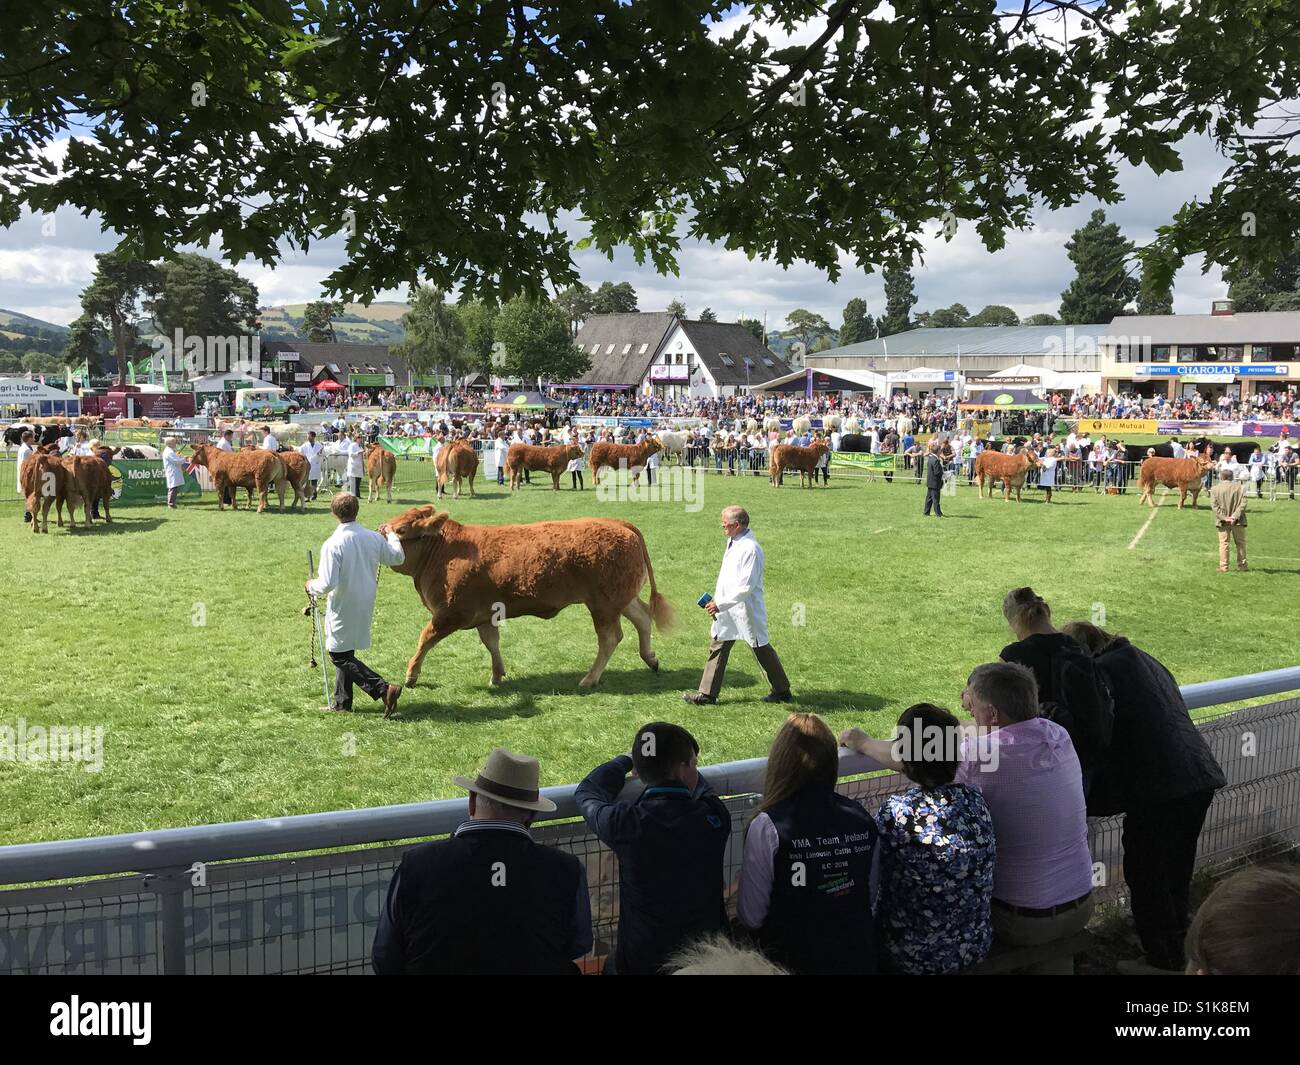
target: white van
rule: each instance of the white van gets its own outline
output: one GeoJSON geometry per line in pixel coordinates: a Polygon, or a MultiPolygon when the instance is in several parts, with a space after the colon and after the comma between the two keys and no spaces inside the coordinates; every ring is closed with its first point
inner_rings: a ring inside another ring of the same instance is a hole
{"type": "Polygon", "coordinates": [[[286,398],[284,389],[276,387],[238,389],[235,393],[235,414],[268,417],[283,414],[293,414],[301,408],[295,400],[286,398]]]}

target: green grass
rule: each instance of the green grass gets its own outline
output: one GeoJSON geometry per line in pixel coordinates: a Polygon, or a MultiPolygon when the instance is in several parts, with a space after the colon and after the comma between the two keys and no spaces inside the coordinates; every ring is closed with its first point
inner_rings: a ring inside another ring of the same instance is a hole
{"type": "MultiPolygon", "coordinates": [[[[955,708],[969,668],[994,656],[1010,638],[998,609],[1006,589],[1029,582],[1053,604],[1058,622],[1090,615],[1101,602],[1109,629],[1129,634],[1186,683],[1295,664],[1291,626],[1300,564],[1300,505],[1251,503],[1249,533],[1252,573],[1217,575],[1214,532],[1207,509],[1178,511],[1167,499],[1135,550],[1128,546],[1149,516],[1135,498],[1065,493],[1049,508],[1032,491],[1023,505],[978,500],[968,488],[944,500],[944,521],[921,518],[922,491],[907,477],[890,484],[837,478],[828,490],[771,489],[764,478],[709,476],[698,513],[671,502],[600,502],[594,494],[531,488],[512,497],[494,485],[448,506],[462,522],[500,523],[600,514],[630,518],[647,536],[658,584],[678,609],[678,629],[654,637],[664,671],[650,674],[638,659],[630,624],[597,692],[581,696],[576,685],[596,654],[594,633],[586,612],[572,607],[553,620],[511,619],[501,635],[508,683],[490,689],[488,656],[473,632],[456,634],[429,654],[420,686],[403,695],[400,719],[390,722],[359,692],[355,714],[322,713],[321,678],[308,664],[309,622],[301,615],[307,550],[317,551],[334,524],[322,502],[308,514],[218,513],[210,498],[170,513],[163,507],[119,508],[114,525],[34,537],[11,504],[0,506],[7,610],[0,723],[105,725],[103,772],[87,773],[75,764],[0,763],[0,843],[45,840],[424,800],[455,795],[451,775],[475,770],[494,744],[537,755],[546,785],[574,782],[598,762],[628,748],[637,726],[657,717],[688,725],[701,741],[703,763],[763,755],[788,708],[758,703],[766,688],[753,657],[744,647],[734,653],[720,706],[688,708],[677,694],[697,684],[709,636],[705,616],[693,602],[713,585],[723,545],[716,512],[730,502],[747,506],[767,557],[766,594],[773,642],[788,669],[800,707],[821,712],[835,730],[858,724],[883,737],[904,706],[922,699],[955,708]],[[206,624],[192,623],[201,603],[206,624]]],[[[426,617],[409,579],[383,571],[369,664],[398,681],[426,617]]],[[[397,504],[362,506],[367,526],[430,498],[427,464],[402,463],[397,504]]]]}

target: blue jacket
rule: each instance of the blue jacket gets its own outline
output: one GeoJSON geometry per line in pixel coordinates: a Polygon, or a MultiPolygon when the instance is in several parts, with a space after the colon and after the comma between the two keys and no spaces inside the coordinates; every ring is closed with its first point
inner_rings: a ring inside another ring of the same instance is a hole
{"type": "Polygon", "coordinates": [[[580,783],[574,796],[591,831],[618,856],[620,912],[617,945],[606,967],[606,974],[656,974],[674,951],[703,935],[725,930],[724,885],[724,855],[731,829],[730,813],[702,777],[693,793],[682,786],[649,787],[633,801],[617,800],[633,764],[629,755],[621,755],[596,768],[580,783]]]}

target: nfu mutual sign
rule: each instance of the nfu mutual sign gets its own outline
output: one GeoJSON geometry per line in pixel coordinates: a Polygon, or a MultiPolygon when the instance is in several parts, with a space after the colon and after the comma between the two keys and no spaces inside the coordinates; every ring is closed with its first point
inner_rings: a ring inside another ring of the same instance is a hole
{"type": "Polygon", "coordinates": [[[171,336],[160,335],[152,339],[153,355],[150,364],[168,371],[195,376],[234,373],[258,376],[261,358],[261,334],[242,335],[208,336],[186,333],[180,328],[176,328],[171,336]]]}

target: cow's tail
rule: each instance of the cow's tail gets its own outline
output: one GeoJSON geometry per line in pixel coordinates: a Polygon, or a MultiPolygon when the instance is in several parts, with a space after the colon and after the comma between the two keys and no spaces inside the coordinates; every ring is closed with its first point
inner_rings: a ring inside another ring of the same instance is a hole
{"type": "Polygon", "coordinates": [[[640,544],[643,560],[650,585],[649,611],[656,626],[665,631],[673,627],[675,620],[675,612],[665,597],[658,593],[651,561],[643,534],[629,523],[629,527],[635,532],[640,544]]]}

